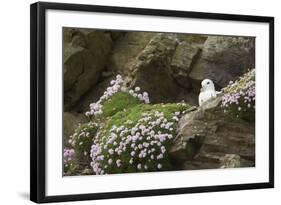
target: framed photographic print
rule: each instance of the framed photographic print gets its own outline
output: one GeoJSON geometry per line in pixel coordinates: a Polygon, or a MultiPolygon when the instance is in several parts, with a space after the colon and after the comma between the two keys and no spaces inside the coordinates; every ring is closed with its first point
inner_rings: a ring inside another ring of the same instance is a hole
{"type": "Polygon", "coordinates": [[[274,188],[274,17],[221,14],[164,10],[40,2],[31,5],[31,170],[31,200],[38,203],[49,202],[100,199],[218,191],[269,188],[274,188]]]}

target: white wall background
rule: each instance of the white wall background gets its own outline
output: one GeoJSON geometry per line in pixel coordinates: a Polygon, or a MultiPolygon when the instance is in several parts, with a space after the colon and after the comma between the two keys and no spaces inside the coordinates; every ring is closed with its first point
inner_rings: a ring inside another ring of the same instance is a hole
{"type": "MultiPolygon", "coordinates": [[[[1,95],[0,102],[0,199],[0,204],[31,204],[29,200],[29,4],[35,2],[30,0],[9,0],[1,2],[0,11],[0,91],[1,95]]],[[[235,0],[231,1],[219,0],[201,0],[197,1],[177,0],[170,1],[158,0],[114,0],[86,0],[82,1],[74,0],[60,0],[61,2],[94,4],[118,6],[137,7],[194,11],[226,13],[257,15],[275,16],[275,77],[276,81],[275,86],[275,105],[281,104],[281,94],[279,90],[280,86],[278,81],[281,76],[281,72],[279,68],[281,65],[280,54],[281,18],[280,7],[277,0],[235,0]]],[[[78,202],[65,203],[69,204],[112,204],[119,205],[132,204],[136,205],[141,204],[217,204],[226,204],[230,205],[235,204],[273,204],[277,204],[280,199],[281,189],[281,177],[280,179],[281,167],[280,158],[281,152],[279,148],[281,142],[279,137],[281,133],[281,128],[279,125],[281,121],[281,108],[276,106],[275,111],[275,139],[276,189],[242,191],[196,194],[169,196],[136,198],[78,202]]]]}

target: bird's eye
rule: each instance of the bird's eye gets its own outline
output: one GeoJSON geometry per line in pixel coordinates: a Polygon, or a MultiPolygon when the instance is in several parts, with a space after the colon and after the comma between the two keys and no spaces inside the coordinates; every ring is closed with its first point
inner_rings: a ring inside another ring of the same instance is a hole
{"type": "Polygon", "coordinates": [[[209,82],[207,82],[207,85],[211,83],[209,82]]]}

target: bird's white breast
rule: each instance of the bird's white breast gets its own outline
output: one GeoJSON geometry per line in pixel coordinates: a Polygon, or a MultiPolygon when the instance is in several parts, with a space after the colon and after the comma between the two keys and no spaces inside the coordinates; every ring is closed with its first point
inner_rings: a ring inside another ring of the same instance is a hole
{"type": "Polygon", "coordinates": [[[199,106],[200,106],[205,102],[212,98],[216,97],[216,91],[212,90],[205,90],[207,91],[200,92],[199,97],[199,106]]]}

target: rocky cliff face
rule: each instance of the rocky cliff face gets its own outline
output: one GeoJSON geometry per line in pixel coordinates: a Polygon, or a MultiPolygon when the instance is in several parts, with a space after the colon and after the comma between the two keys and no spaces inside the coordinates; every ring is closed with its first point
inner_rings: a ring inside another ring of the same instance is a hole
{"type": "Polygon", "coordinates": [[[232,81],[242,74],[246,72],[248,68],[252,68],[255,67],[255,44],[254,38],[242,37],[215,36],[214,36],[209,36],[204,43],[200,56],[196,62],[195,62],[190,74],[190,78],[198,80],[202,80],[206,78],[212,79],[218,86],[223,87],[227,85],[229,81],[232,81]]]}
{"type": "Polygon", "coordinates": [[[247,122],[238,118],[234,118],[228,115],[226,115],[220,105],[221,103],[221,97],[218,97],[208,102],[207,102],[202,106],[197,108],[183,116],[179,122],[178,135],[170,152],[171,155],[177,163],[178,168],[186,170],[202,169],[236,167],[250,167],[255,165],[255,124],[247,122]]]}
{"type": "Polygon", "coordinates": [[[112,40],[109,34],[99,31],[77,30],[67,29],[64,34],[65,38],[64,39],[64,100],[65,110],[70,110],[74,106],[75,106],[82,96],[93,87],[96,85],[100,78],[100,76],[105,67],[110,52],[112,47],[112,40]]]}
{"type": "Polygon", "coordinates": [[[147,92],[152,93],[152,102],[178,102],[183,100],[193,105],[197,105],[197,97],[199,90],[201,80],[208,78],[213,80],[217,88],[225,87],[229,81],[235,80],[249,68],[255,67],[255,45],[254,38],[244,37],[216,36],[161,33],[147,32],[119,32],[101,31],[90,29],[84,29],[64,28],[64,105],[65,111],[74,111],[83,112],[88,109],[85,105],[84,101],[88,102],[87,99],[92,98],[94,102],[98,97],[98,89],[103,87],[110,78],[118,73],[125,77],[128,87],[140,86],[144,88],[147,92]]]}

